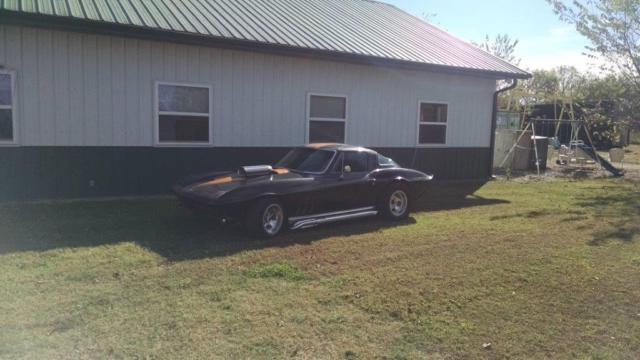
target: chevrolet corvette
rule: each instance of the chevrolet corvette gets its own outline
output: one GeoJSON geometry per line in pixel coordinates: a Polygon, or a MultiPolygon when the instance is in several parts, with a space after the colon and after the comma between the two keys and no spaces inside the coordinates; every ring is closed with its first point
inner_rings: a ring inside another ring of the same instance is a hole
{"type": "Polygon", "coordinates": [[[234,220],[243,222],[251,233],[263,237],[274,237],[286,229],[301,229],[338,221],[379,215],[390,220],[404,219],[409,215],[411,203],[425,192],[427,184],[434,177],[422,172],[401,167],[391,159],[369,149],[341,144],[311,144],[307,146],[294,148],[275,165],[245,166],[231,172],[212,173],[187,179],[175,186],[174,191],[182,203],[192,209],[205,211],[226,222],[234,220]]]}

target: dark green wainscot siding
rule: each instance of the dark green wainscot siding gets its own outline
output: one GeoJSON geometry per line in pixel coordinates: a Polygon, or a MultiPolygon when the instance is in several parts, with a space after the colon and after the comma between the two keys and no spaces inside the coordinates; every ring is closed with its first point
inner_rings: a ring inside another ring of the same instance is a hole
{"type": "MultiPolygon", "coordinates": [[[[233,169],[243,165],[272,164],[284,155],[289,148],[192,148],[107,147],[0,147],[0,201],[17,201],[28,200],[158,194],[168,193],[172,185],[185,176],[200,173],[233,169]]],[[[376,150],[395,159],[402,165],[434,174],[439,181],[455,180],[488,179],[489,148],[447,148],[439,149],[383,148],[376,150]]]]}

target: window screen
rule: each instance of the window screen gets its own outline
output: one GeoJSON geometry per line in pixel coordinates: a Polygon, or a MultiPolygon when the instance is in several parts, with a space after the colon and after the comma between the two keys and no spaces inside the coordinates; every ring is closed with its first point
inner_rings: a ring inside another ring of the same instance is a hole
{"type": "Polygon", "coordinates": [[[209,139],[209,117],[183,116],[160,115],[159,120],[159,138],[160,142],[201,142],[206,143],[209,139]]]}
{"type": "Polygon", "coordinates": [[[347,112],[347,100],[345,97],[333,96],[327,96],[311,95],[309,98],[309,111],[308,115],[309,123],[309,130],[308,139],[310,143],[326,142],[345,143],[345,131],[347,112]]]}
{"type": "Polygon", "coordinates": [[[421,123],[419,138],[420,144],[446,144],[446,126],[432,125],[422,125],[421,123]]]}
{"type": "Polygon", "coordinates": [[[13,82],[13,74],[4,72],[0,72],[0,142],[10,143],[14,143],[14,105],[13,82]]]}
{"type": "Polygon", "coordinates": [[[210,125],[211,121],[210,110],[210,88],[206,86],[197,86],[165,84],[160,83],[157,88],[158,118],[158,141],[162,144],[205,144],[210,143],[210,125]]]}
{"type": "Polygon", "coordinates": [[[321,121],[310,121],[309,126],[309,143],[343,143],[345,138],[345,122],[321,121]]]}
{"type": "Polygon", "coordinates": [[[177,86],[171,85],[159,85],[158,91],[159,101],[159,110],[166,112],[206,113],[209,113],[209,89],[200,87],[177,86]]]}
{"type": "Polygon", "coordinates": [[[313,95],[311,96],[310,111],[310,117],[314,118],[337,119],[346,120],[346,98],[341,97],[317,96],[313,95]]]}
{"type": "Polygon", "coordinates": [[[437,104],[421,103],[421,116],[420,121],[426,123],[447,123],[447,104],[437,104]]]}
{"type": "Polygon", "coordinates": [[[446,144],[446,138],[448,114],[448,105],[444,104],[422,103],[420,105],[420,112],[418,142],[420,144],[446,144]]]}

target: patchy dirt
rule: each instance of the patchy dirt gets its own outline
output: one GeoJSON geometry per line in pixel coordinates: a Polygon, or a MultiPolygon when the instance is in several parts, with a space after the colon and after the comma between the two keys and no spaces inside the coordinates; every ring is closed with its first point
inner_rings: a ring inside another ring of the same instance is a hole
{"type": "MultiPolygon", "coordinates": [[[[583,167],[565,166],[558,165],[553,161],[549,161],[547,170],[539,176],[533,171],[528,172],[520,171],[513,171],[509,172],[503,169],[496,169],[495,173],[498,180],[508,181],[523,182],[566,180],[599,179],[614,178],[609,172],[598,168],[600,167],[596,164],[587,165],[583,167]]],[[[625,162],[622,167],[625,173],[624,179],[636,182],[640,182],[640,145],[632,145],[626,149],[625,156],[625,162]]],[[[608,158],[608,153],[600,153],[603,157],[608,158]]],[[[621,168],[621,164],[616,163],[614,166],[621,168]]]]}
{"type": "MultiPolygon", "coordinates": [[[[503,181],[526,182],[568,180],[600,179],[613,178],[611,174],[603,170],[599,170],[594,168],[566,168],[556,166],[550,167],[539,175],[534,172],[523,172],[521,171],[508,173],[502,170],[496,170],[496,178],[503,181]]],[[[632,178],[636,175],[636,179],[640,180],[640,174],[631,174],[632,178]]]]}

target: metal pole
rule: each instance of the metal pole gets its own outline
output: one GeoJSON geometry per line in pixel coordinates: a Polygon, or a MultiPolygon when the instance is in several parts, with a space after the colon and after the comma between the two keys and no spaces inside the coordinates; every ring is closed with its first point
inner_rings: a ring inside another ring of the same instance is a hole
{"type": "Polygon", "coordinates": [[[532,122],[532,130],[534,146],[534,149],[536,161],[537,175],[540,176],[540,164],[537,146],[537,138],[535,130],[535,124],[534,126],[532,122]]]}

